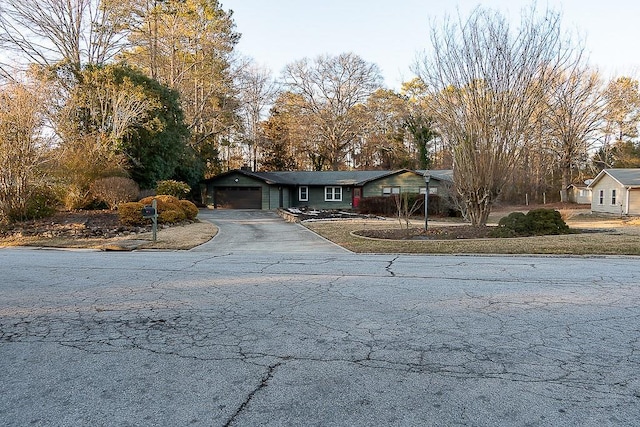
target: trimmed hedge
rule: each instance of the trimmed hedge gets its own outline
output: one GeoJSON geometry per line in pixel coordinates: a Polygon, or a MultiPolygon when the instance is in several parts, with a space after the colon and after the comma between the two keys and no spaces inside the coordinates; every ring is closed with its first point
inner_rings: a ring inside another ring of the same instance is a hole
{"type": "Polygon", "coordinates": [[[128,202],[126,203],[120,203],[117,208],[119,220],[122,224],[136,226],[144,225],[149,223],[149,220],[144,218],[143,217],[141,212],[145,205],[141,203],[137,202],[128,202]]]}
{"type": "Polygon", "coordinates": [[[199,212],[197,206],[193,203],[189,201],[185,200],[179,200],[179,202],[183,210],[186,215],[186,219],[190,220],[194,220],[197,216],[199,212]]]}
{"type": "Polygon", "coordinates": [[[166,210],[162,211],[159,211],[158,216],[158,223],[165,224],[177,223],[185,220],[186,216],[185,212],[181,210],[166,210]]]}
{"type": "Polygon", "coordinates": [[[186,219],[192,220],[195,219],[198,213],[198,208],[192,202],[185,200],[180,200],[174,196],[168,195],[160,195],[156,196],[151,196],[141,199],[140,202],[145,205],[151,205],[153,199],[156,199],[158,212],[158,223],[173,223],[182,221],[186,219]],[[173,210],[175,212],[168,213],[173,210]]]}
{"type": "Polygon", "coordinates": [[[194,220],[199,212],[197,207],[192,202],[185,200],[180,200],[173,196],[167,195],[145,197],[138,202],[126,203],[118,204],[118,213],[121,223],[129,225],[141,225],[148,224],[150,220],[142,217],[142,210],[144,206],[150,206],[154,198],[157,203],[158,219],[158,223],[163,224],[168,224],[177,223],[186,220],[194,220]]]}

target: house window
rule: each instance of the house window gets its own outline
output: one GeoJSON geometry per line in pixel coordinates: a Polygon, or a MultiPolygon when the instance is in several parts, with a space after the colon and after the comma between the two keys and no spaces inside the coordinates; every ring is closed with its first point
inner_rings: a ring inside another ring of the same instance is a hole
{"type": "Polygon", "coordinates": [[[616,189],[612,189],[611,192],[611,205],[616,205],[616,189]]]}
{"type": "Polygon", "coordinates": [[[308,187],[306,186],[303,186],[299,187],[299,201],[308,201],[308,187]]]}
{"type": "Polygon", "coordinates": [[[325,201],[342,201],[342,187],[338,186],[329,186],[325,187],[325,201]]]}
{"type": "MultiPolygon", "coordinates": [[[[430,185],[429,190],[429,194],[432,195],[438,194],[438,188],[436,187],[431,187],[430,185]]],[[[421,187],[419,190],[419,194],[426,194],[426,187],[421,187]]]]}
{"type": "Polygon", "coordinates": [[[599,190],[599,205],[603,205],[604,203],[604,190],[599,190]]]}
{"type": "Polygon", "coordinates": [[[400,194],[401,190],[401,188],[399,187],[394,187],[388,186],[382,188],[382,192],[383,196],[389,196],[393,194],[400,194]]]}

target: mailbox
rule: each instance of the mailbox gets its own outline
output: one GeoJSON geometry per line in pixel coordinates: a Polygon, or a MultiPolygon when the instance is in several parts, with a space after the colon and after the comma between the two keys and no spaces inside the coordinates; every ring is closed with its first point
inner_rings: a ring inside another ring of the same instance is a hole
{"type": "Polygon", "coordinates": [[[156,209],[152,206],[146,206],[142,208],[142,216],[145,218],[152,218],[156,216],[156,209]]]}

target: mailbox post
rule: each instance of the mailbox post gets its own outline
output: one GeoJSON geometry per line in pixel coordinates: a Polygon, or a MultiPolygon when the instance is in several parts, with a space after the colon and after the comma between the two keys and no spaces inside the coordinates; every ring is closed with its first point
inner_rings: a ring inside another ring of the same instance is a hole
{"type": "Polygon", "coordinates": [[[157,233],[157,216],[158,218],[157,209],[157,203],[156,199],[152,199],[152,205],[143,207],[142,214],[143,218],[152,218],[152,234],[153,242],[156,243],[157,233]]]}

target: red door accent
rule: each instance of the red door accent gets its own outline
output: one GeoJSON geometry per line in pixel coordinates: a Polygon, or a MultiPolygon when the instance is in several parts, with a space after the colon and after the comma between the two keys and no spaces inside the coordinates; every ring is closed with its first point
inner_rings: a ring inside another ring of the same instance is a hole
{"type": "Polygon", "coordinates": [[[352,204],[353,208],[357,208],[359,205],[359,204],[361,197],[361,188],[354,188],[353,191],[353,195],[352,204]]]}

